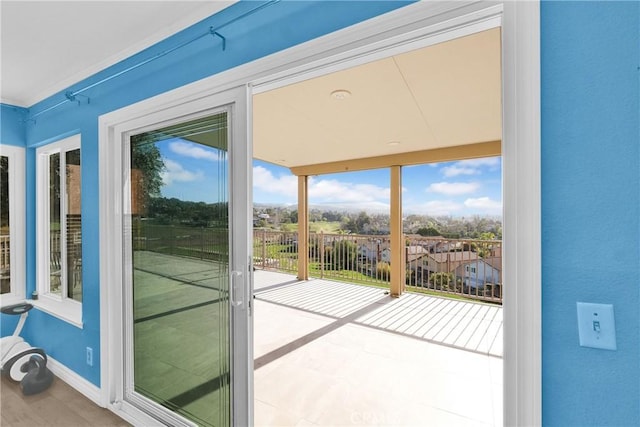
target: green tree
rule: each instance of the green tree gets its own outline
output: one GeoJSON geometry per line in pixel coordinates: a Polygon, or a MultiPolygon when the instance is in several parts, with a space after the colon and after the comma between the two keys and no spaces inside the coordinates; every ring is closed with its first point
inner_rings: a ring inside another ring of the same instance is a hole
{"type": "Polygon", "coordinates": [[[161,196],[161,189],[163,184],[162,173],[165,169],[165,165],[159,150],[155,144],[154,138],[148,134],[145,133],[131,136],[131,166],[132,170],[139,170],[141,174],[141,182],[138,188],[138,198],[144,205],[144,209],[148,208],[152,198],[161,196]]]}
{"type": "Polygon", "coordinates": [[[357,253],[358,249],[356,244],[354,242],[346,240],[342,240],[335,243],[332,248],[331,261],[333,268],[337,270],[350,270],[356,268],[357,253]]]}
{"type": "Polygon", "coordinates": [[[387,281],[390,280],[391,268],[390,264],[385,262],[380,262],[376,264],[376,278],[387,281]]]}
{"type": "Polygon", "coordinates": [[[491,254],[491,250],[493,246],[489,241],[495,240],[495,234],[491,232],[484,232],[479,234],[479,240],[483,240],[488,242],[474,242],[470,245],[472,246],[471,250],[477,252],[478,256],[482,258],[485,258],[491,254]]]}
{"type": "Polygon", "coordinates": [[[455,286],[455,276],[451,273],[439,272],[431,274],[428,280],[432,288],[441,290],[445,291],[454,290],[455,286]]]}
{"type": "Polygon", "coordinates": [[[418,234],[422,236],[441,236],[441,232],[439,230],[432,226],[428,227],[424,227],[420,228],[416,231],[416,234],[418,234]]]}
{"type": "Polygon", "coordinates": [[[350,217],[346,218],[346,220],[343,218],[342,228],[350,233],[359,234],[363,233],[365,229],[365,226],[371,223],[371,219],[366,212],[361,211],[356,218],[350,217]]]}

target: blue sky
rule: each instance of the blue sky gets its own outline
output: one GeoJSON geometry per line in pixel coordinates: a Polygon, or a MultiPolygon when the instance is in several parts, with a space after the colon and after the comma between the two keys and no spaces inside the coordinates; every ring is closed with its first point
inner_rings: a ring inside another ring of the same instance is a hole
{"type": "Polygon", "coordinates": [[[228,172],[225,152],[206,146],[175,138],[162,141],[156,143],[165,165],[165,169],[162,175],[164,185],[161,190],[162,195],[169,198],[173,197],[190,201],[203,201],[209,203],[227,200],[226,185],[220,185],[219,175],[223,167],[228,172]]]}
{"type": "MultiPolygon", "coordinates": [[[[415,166],[403,167],[402,183],[403,187],[403,213],[408,214],[467,216],[474,215],[501,215],[502,208],[501,185],[501,157],[494,157],[464,161],[415,166]]],[[[309,205],[333,208],[341,207],[354,210],[385,213],[389,213],[389,185],[390,173],[388,169],[345,173],[311,177],[309,185],[309,205]]],[[[297,178],[286,168],[254,160],[254,203],[272,203],[293,204],[297,203],[297,178]]]]}
{"type": "MultiPolygon", "coordinates": [[[[463,161],[403,167],[403,210],[405,214],[468,216],[473,215],[501,215],[502,207],[501,182],[501,157],[494,157],[463,161]]],[[[165,161],[163,196],[180,198],[186,200],[211,202],[218,201],[220,190],[218,174],[221,166],[226,165],[226,159],[221,159],[219,150],[177,139],[171,139],[156,143],[165,161]]],[[[324,206],[331,209],[363,210],[372,213],[384,213],[389,211],[389,169],[345,173],[310,177],[309,190],[309,203],[314,206],[324,206]]],[[[297,201],[297,179],[287,168],[256,160],[253,165],[253,187],[255,203],[295,205],[297,201]]]]}

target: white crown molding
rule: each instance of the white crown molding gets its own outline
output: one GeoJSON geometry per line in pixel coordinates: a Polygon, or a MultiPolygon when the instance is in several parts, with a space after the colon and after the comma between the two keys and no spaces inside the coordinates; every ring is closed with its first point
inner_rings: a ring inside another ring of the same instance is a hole
{"type": "Polygon", "coordinates": [[[84,80],[89,77],[132,56],[177,33],[198,22],[215,14],[237,2],[239,0],[226,0],[222,1],[216,1],[202,2],[202,6],[195,9],[190,13],[178,19],[170,25],[166,26],[161,30],[142,40],[132,44],[125,49],[107,58],[65,78],[57,83],[39,91],[33,94],[29,94],[22,99],[8,98],[0,98],[0,102],[16,106],[28,108],[73,85],[84,80]]]}

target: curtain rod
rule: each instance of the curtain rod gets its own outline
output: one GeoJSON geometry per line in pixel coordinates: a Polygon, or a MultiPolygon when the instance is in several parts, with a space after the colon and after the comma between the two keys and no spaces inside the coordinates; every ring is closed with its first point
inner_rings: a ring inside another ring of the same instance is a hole
{"type": "Polygon", "coordinates": [[[94,83],[75,91],[67,91],[65,94],[65,99],[29,117],[25,121],[35,121],[35,118],[71,101],[76,101],[76,97],[86,91],[138,68],[167,55],[190,44],[207,36],[219,37],[222,41],[222,49],[226,50],[226,38],[219,33],[220,30],[265,8],[279,2],[281,0],[270,0],[216,27],[210,27],[208,31],[178,45],[155,55],[147,59],[94,83]]]}

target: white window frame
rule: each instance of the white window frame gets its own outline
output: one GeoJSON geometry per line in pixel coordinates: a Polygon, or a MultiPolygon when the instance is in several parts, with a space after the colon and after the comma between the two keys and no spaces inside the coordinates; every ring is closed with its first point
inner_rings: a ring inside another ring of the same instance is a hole
{"type": "MultiPolygon", "coordinates": [[[[255,93],[298,81],[335,70],[347,68],[352,59],[374,60],[408,48],[445,41],[455,33],[459,36],[468,35],[473,24],[477,30],[484,22],[495,28],[493,19],[499,20],[502,34],[503,139],[502,143],[504,212],[503,282],[513,284],[504,294],[504,389],[503,397],[504,425],[542,425],[541,380],[541,253],[540,114],[540,4],[538,0],[526,1],[483,1],[417,2],[361,23],[220,73],[100,117],[100,172],[107,174],[114,161],[105,148],[113,135],[112,122],[126,120],[133,113],[142,114],[162,109],[168,104],[175,104],[247,83],[252,85],[255,93]]],[[[102,360],[109,360],[108,345],[122,330],[109,326],[110,296],[106,286],[101,286],[101,338],[102,360]]],[[[103,226],[101,230],[101,281],[108,286],[109,271],[114,261],[108,257],[109,247],[104,237],[113,230],[103,226]]],[[[102,363],[101,377],[104,385],[117,375],[117,367],[102,363]]],[[[101,179],[101,194],[121,191],[101,179]]],[[[110,402],[108,388],[102,390],[104,406],[110,402]]],[[[111,212],[104,210],[101,202],[101,221],[108,218],[111,212]]]]}
{"type": "MultiPolygon", "coordinates": [[[[131,306],[126,290],[132,288],[122,284],[129,280],[125,269],[132,264],[123,238],[130,209],[130,176],[129,141],[130,135],[184,121],[195,117],[208,115],[224,110],[229,111],[230,128],[229,163],[229,179],[233,186],[229,201],[229,217],[239,221],[231,224],[230,286],[233,292],[249,296],[253,288],[250,262],[243,254],[250,253],[252,232],[247,223],[242,223],[243,212],[251,212],[251,176],[244,178],[244,169],[250,173],[251,147],[244,124],[248,122],[250,99],[247,95],[249,88],[242,86],[215,93],[201,94],[189,100],[173,100],[152,112],[139,110],[145,102],[110,113],[100,118],[100,212],[101,284],[101,323],[101,375],[102,389],[101,404],[134,425],[157,425],[159,420],[177,426],[194,426],[192,422],[178,414],[167,414],[165,409],[152,402],[146,402],[125,388],[131,384],[125,357],[129,357],[123,338],[132,346],[132,336],[127,336],[133,323],[131,306]]],[[[231,355],[232,401],[232,421],[234,425],[253,425],[253,391],[249,388],[253,383],[252,320],[249,300],[245,299],[238,305],[233,305],[230,314],[232,341],[231,355]],[[249,336],[239,336],[246,330],[249,336]]]]}
{"type": "Polygon", "coordinates": [[[11,291],[0,296],[0,306],[6,306],[24,301],[25,297],[25,195],[25,149],[21,147],[5,145],[0,144],[0,155],[8,157],[9,161],[9,172],[8,176],[9,182],[10,260],[11,269],[10,273],[11,291]]]}
{"type": "MultiPolygon", "coordinates": [[[[37,244],[36,253],[36,264],[37,268],[36,287],[39,295],[38,299],[33,301],[35,307],[82,329],[82,303],[67,297],[66,260],[66,237],[64,221],[61,221],[61,295],[57,295],[50,292],[50,264],[49,181],[49,159],[52,154],[60,153],[60,166],[63,170],[64,162],[64,153],[78,149],[82,152],[80,133],[49,144],[36,149],[36,203],[37,209],[36,218],[36,240],[37,244]]],[[[65,204],[61,203],[60,217],[65,218],[65,204]]],[[[65,193],[66,180],[61,179],[61,194],[65,193]]]]}

